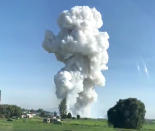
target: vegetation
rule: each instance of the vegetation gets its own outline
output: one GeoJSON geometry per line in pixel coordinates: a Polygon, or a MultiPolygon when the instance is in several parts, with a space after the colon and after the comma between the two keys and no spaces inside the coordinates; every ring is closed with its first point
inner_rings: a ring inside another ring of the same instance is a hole
{"type": "Polygon", "coordinates": [[[21,117],[22,112],[21,108],[15,105],[0,105],[0,116],[1,118],[6,117],[4,118],[17,117],[21,117]]]}
{"type": "Polygon", "coordinates": [[[61,102],[59,106],[59,110],[61,118],[64,119],[67,117],[67,109],[66,102],[66,98],[64,98],[61,102]]]}
{"type": "Polygon", "coordinates": [[[133,129],[137,129],[141,128],[144,122],[145,111],[145,107],[143,103],[135,98],[127,98],[129,99],[119,100],[115,106],[110,109],[109,110],[107,114],[108,114],[108,120],[109,124],[111,124],[116,128],[124,128],[133,129]]]}
{"type": "Polygon", "coordinates": [[[77,119],[80,119],[80,115],[77,115],[77,119]]]}
{"type": "Polygon", "coordinates": [[[54,116],[57,117],[57,112],[54,112],[54,116]]]}
{"type": "Polygon", "coordinates": [[[115,129],[111,127],[109,127],[106,120],[96,119],[90,119],[86,120],[82,119],[78,120],[66,119],[63,121],[62,125],[52,124],[53,123],[46,124],[48,123],[43,123],[41,118],[37,117],[38,118],[28,119],[22,119],[10,121],[6,121],[6,119],[0,119],[0,131],[155,131],[155,125],[154,121],[150,122],[144,124],[143,128],[141,130],[127,129],[129,130],[123,129],[115,129]]]}
{"type": "Polygon", "coordinates": [[[63,119],[62,124],[60,125],[55,124],[51,123],[47,124],[48,123],[43,123],[43,118],[41,117],[47,117],[52,115],[58,117],[56,112],[51,113],[43,110],[44,109],[33,110],[21,109],[20,107],[13,105],[0,105],[0,117],[1,115],[0,124],[0,131],[155,131],[155,121],[151,120],[147,120],[144,125],[142,129],[138,130],[131,129],[127,130],[123,128],[137,128],[137,129],[141,128],[144,121],[145,112],[145,108],[144,104],[140,101],[134,98],[128,98],[130,99],[123,100],[119,100],[119,102],[112,108],[108,111],[108,121],[107,120],[99,119],[80,118],[80,115],[77,115],[77,117],[72,117],[72,114],[70,113],[67,114],[66,105],[66,99],[63,99],[60,104],[59,107],[60,114],[63,119]],[[20,117],[22,113],[34,113],[38,115],[34,118],[29,119],[25,118],[17,119],[12,119],[15,117],[20,117]],[[111,126],[110,128],[107,123],[112,124],[115,128],[111,126]],[[64,118],[68,118],[69,119],[64,119],[64,118]]]}
{"type": "Polygon", "coordinates": [[[71,119],[72,118],[72,114],[70,113],[68,113],[67,116],[67,118],[71,119]]]}
{"type": "Polygon", "coordinates": [[[50,112],[46,111],[42,109],[35,110],[31,109],[32,110],[27,110],[28,114],[30,111],[30,113],[34,113],[41,117],[49,117],[53,114],[50,112]]]}

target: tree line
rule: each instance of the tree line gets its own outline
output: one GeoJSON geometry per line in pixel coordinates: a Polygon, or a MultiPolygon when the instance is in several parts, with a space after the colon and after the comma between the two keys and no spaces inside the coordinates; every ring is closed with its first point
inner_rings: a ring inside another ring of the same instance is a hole
{"type": "Polygon", "coordinates": [[[30,109],[25,109],[15,105],[1,104],[0,107],[0,118],[10,118],[14,117],[16,118],[20,118],[22,114],[30,114],[28,113],[36,114],[41,117],[48,117],[52,115],[52,113],[44,110],[42,109],[38,109],[36,110],[32,109],[28,110],[30,109]]]}
{"type": "MultiPolygon", "coordinates": [[[[121,128],[134,129],[138,129],[142,128],[142,126],[145,120],[145,114],[146,112],[144,103],[139,100],[135,98],[130,98],[126,99],[120,99],[116,104],[116,105],[109,109],[107,112],[109,126],[113,126],[115,128],[121,128]]],[[[61,102],[59,106],[59,110],[61,118],[64,119],[68,118],[72,118],[72,114],[71,113],[67,113],[66,97],[61,102]]],[[[77,119],[81,118],[80,117],[80,115],[77,115],[77,119]]]]}
{"type": "MultiPolygon", "coordinates": [[[[115,128],[121,128],[136,129],[140,129],[145,121],[145,114],[146,112],[144,103],[139,100],[135,98],[129,98],[127,99],[121,99],[111,108],[107,111],[108,120],[109,126],[113,126],[115,128]]],[[[26,111],[31,112],[37,112],[40,117],[47,117],[51,115],[50,112],[44,111],[43,109],[33,110],[34,109],[30,110],[22,109],[19,107],[15,105],[9,105],[3,104],[5,105],[0,105],[0,118],[6,118],[17,117],[17,118],[21,117],[22,113],[26,111]]],[[[59,106],[59,112],[62,119],[66,119],[67,118],[72,119],[70,118],[75,119],[70,112],[67,112],[66,98],[64,98],[61,102],[59,106]]],[[[80,115],[77,115],[76,118],[79,119],[80,119],[80,115]]],[[[55,111],[54,116],[57,116],[57,114],[55,111]]]]}
{"type": "Polygon", "coordinates": [[[20,117],[22,113],[22,109],[19,107],[15,105],[0,105],[0,117],[3,118],[17,117],[20,117]]]}

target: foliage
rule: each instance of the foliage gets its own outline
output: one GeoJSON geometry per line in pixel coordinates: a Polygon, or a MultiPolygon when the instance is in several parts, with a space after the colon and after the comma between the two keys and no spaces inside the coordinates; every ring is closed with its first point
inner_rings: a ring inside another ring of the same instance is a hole
{"type": "Polygon", "coordinates": [[[35,113],[35,110],[33,109],[30,110],[31,113],[35,113]]]}
{"type": "Polygon", "coordinates": [[[40,109],[37,110],[38,113],[40,113],[44,111],[44,110],[40,108],[40,109]]]}
{"type": "Polygon", "coordinates": [[[111,123],[114,127],[115,128],[124,128],[133,129],[137,129],[141,128],[144,122],[145,110],[145,106],[141,101],[136,99],[137,98],[127,98],[129,99],[119,100],[115,106],[108,110],[107,114],[108,116],[108,122],[111,126],[111,123]]]}
{"type": "MultiPolygon", "coordinates": [[[[23,119],[15,120],[11,122],[10,121],[6,121],[6,119],[0,119],[0,131],[70,131],[107,131],[138,131],[140,130],[127,129],[129,130],[123,129],[115,129],[111,127],[108,127],[107,121],[102,119],[92,119],[86,120],[82,119],[78,120],[66,119],[61,122],[64,123],[60,126],[61,125],[43,123],[41,118],[38,117],[36,118],[37,117],[30,119],[23,119]]],[[[145,123],[143,127],[140,131],[154,131],[155,129],[155,124],[152,120],[152,124],[148,123],[145,123]]]]}
{"type": "Polygon", "coordinates": [[[41,112],[40,112],[39,116],[42,117],[47,117],[45,112],[43,111],[41,112]]]}
{"type": "Polygon", "coordinates": [[[57,117],[57,112],[54,112],[54,116],[57,117]]]}
{"type": "Polygon", "coordinates": [[[72,114],[70,113],[68,113],[67,116],[67,118],[71,119],[72,118],[72,114]]]}
{"type": "Polygon", "coordinates": [[[59,106],[59,111],[61,118],[65,119],[67,116],[67,109],[66,102],[66,98],[64,98],[61,102],[59,106]]]}
{"type": "Polygon", "coordinates": [[[21,108],[15,105],[0,105],[0,116],[7,117],[5,118],[16,117],[20,117],[22,113],[22,112],[21,108]]]}
{"type": "Polygon", "coordinates": [[[42,110],[43,111],[39,113],[39,116],[42,117],[50,117],[52,114],[50,112],[42,110]]]}
{"type": "Polygon", "coordinates": [[[112,128],[109,128],[106,121],[100,120],[78,120],[66,119],[61,122],[64,124],[60,125],[62,126],[55,124],[50,125],[52,124],[43,123],[42,119],[38,118],[25,119],[27,120],[23,119],[15,120],[11,122],[4,120],[1,119],[0,122],[0,131],[116,131],[112,128]]]}
{"type": "Polygon", "coordinates": [[[77,119],[80,119],[80,115],[77,115],[77,119]]]}

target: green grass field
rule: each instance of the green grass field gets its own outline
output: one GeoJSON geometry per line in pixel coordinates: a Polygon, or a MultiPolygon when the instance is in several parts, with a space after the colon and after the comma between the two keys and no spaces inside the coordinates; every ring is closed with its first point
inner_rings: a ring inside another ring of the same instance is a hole
{"type": "MultiPolygon", "coordinates": [[[[62,125],[58,125],[49,123],[50,124],[44,123],[43,124],[42,119],[39,118],[36,118],[32,119],[22,119],[11,121],[7,121],[4,119],[0,119],[0,131],[137,131],[135,130],[117,129],[111,128],[113,127],[108,127],[107,122],[104,120],[65,120],[62,125]]],[[[141,131],[155,131],[155,124],[145,124],[141,131]]]]}

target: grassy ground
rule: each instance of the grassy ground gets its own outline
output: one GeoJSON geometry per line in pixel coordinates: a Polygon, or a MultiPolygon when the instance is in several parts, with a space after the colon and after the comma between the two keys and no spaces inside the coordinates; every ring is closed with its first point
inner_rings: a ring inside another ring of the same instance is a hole
{"type": "MultiPolygon", "coordinates": [[[[34,119],[23,119],[11,121],[10,122],[5,120],[6,119],[0,119],[0,131],[137,131],[135,130],[131,130],[119,129],[115,129],[108,127],[107,122],[102,120],[65,120],[62,125],[51,124],[47,124],[42,122],[42,119],[36,118],[34,119]]],[[[145,124],[142,130],[140,131],[155,131],[155,124],[145,124]]]]}

